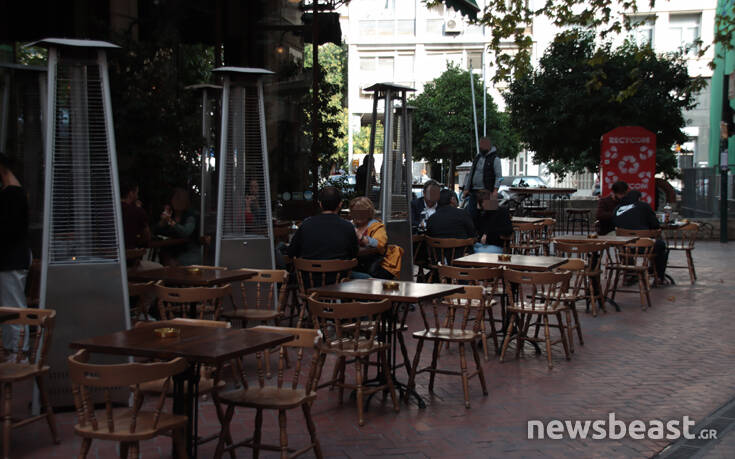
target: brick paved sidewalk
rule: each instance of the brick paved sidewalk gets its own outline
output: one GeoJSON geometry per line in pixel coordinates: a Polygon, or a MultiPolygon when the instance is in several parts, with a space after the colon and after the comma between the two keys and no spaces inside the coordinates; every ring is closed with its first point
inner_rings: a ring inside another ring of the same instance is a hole
{"type": "MultiPolygon", "coordinates": [[[[528,351],[517,361],[512,358],[502,365],[494,359],[484,365],[490,394],[483,398],[476,378],[470,381],[472,409],[464,409],[459,378],[438,375],[434,395],[427,394],[428,376],[418,376],[419,392],[426,396],[430,406],[420,411],[415,404],[403,405],[400,413],[393,413],[390,403],[378,397],[370,404],[364,428],[358,427],[354,403],[337,404],[335,391],[322,390],[314,407],[315,422],[326,457],[560,457],[651,457],[667,446],[669,440],[527,440],[527,421],[531,419],[552,420],[606,419],[611,411],[620,420],[680,419],[686,415],[698,422],[735,397],[735,345],[732,316],[735,293],[735,277],[732,273],[735,246],[709,242],[698,242],[695,257],[699,280],[692,287],[685,269],[671,273],[678,285],[652,290],[653,309],[641,312],[638,294],[619,294],[620,313],[613,310],[596,318],[581,314],[585,346],[576,345],[572,361],[564,361],[560,348],[554,350],[554,370],[548,371],[545,356],[528,351]]],[[[73,457],[79,452],[79,441],[71,434],[75,418],[71,412],[58,415],[63,444],[54,446],[44,422],[14,430],[12,457],[73,457]]],[[[289,444],[299,447],[308,437],[299,412],[289,413],[289,444]]],[[[160,439],[140,445],[144,458],[170,457],[170,440],[160,439]]],[[[232,425],[236,439],[251,435],[253,413],[240,409],[232,425]]],[[[202,402],[200,432],[205,435],[219,429],[211,404],[202,402]]],[[[264,418],[264,441],[277,442],[277,419],[269,412],[264,418]]],[[[89,457],[113,457],[116,452],[110,443],[95,442],[89,457]]],[[[717,455],[734,457],[735,443],[730,436],[715,446],[717,455]]],[[[459,365],[455,348],[441,356],[443,365],[459,365]]],[[[200,448],[200,457],[212,457],[214,444],[200,448]]],[[[408,329],[419,329],[419,317],[413,314],[408,329]]],[[[409,353],[412,357],[415,344],[408,333],[409,353]]],[[[249,457],[249,451],[241,450],[240,457],[249,457]]],[[[14,400],[22,411],[24,400],[14,400]]],[[[424,349],[424,362],[431,354],[424,349]]]]}

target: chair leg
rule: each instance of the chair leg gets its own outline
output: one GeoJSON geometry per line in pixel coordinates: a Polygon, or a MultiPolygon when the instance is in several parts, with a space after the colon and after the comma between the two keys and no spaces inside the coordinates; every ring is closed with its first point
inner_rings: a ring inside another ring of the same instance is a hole
{"type": "Polygon", "coordinates": [[[688,269],[691,283],[694,283],[697,279],[691,251],[691,249],[687,249],[685,252],[687,260],[688,269]]]}
{"type": "MultiPolygon", "coordinates": [[[[420,362],[421,354],[424,342],[424,339],[419,339],[417,345],[409,378],[408,385],[408,390],[415,390],[415,379],[417,371],[418,366],[420,362]]],[[[406,405],[409,403],[409,399],[408,394],[405,398],[406,405]]]]}
{"type": "Polygon", "coordinates": [[[650,298],[649,278],[647,270],[646,272],[645,270],[643,274],[644,278],[644,285],[645,289],[644,289],[647,308],[651,308],[652,304],[650,298]]]}
{"type": "Polygon", "coordinates": [[[128,459],[129,447],[129,443],[127,442],[121,442],[119,446],[119,457],[122,459],[128,459]]]}
{"type": "Polygon", "coordinates": [[[358,413],[358,422],[360,426],[364,426],[364,417],[363,392],[362,367],[362,363],[359,357],[355,359],[356,377],[356,398],[358,413]]]}
{"type": "MultiPolygon", "coordinates": [[[[496,330],[494,315],[490,306],[487,310],[488,313],[491,331],[491,335],[493,339],[494,348],[496,353],[500,350],[499,349],[497,334],[497,328],[496,330]]],[[[487,361],[489,360],[488,351],[485,347],[484,349],[485,355],[485,360],[487,361]]],[[[487,346],[485,343],[484,346],[487,346]]],[[[486,339],[485,342],[486,343],[486,339]]]]}
{"type": "MultiPolygon", "coordinates": [[[[383,371],[386,376],[387,374],[387,383],[393,405],[395,412],[399,412],[400,409],[393,382],[390,371],[390,365],[388,361],[387,350],[382,350],[380,357],[383,367],[383,371]]],[[[409,399],[408,395],[406,398],[409,399]]]]}
{"type": "Polygon", "coordinates": [[[520,316],[520,321],[518,330],[517,341],[516,358],[520,358],[520,356],[523,346],[528,335],[528,331],[530,327],[532,318],[532,314],[527,314],[524,316],[520,316]]]}
{"type": "MultiPolygon", "coordinates": [[[[219,459],[222,457],[225,443],[230,437],[230,425],[232,418],[234,414],[235,406],[233,405],[228,405],[227,409],[221,420],[221,431],[216,448],[214,458],[219,459]]],[[[173,433],[175,442],[177,433],[183,436],[183,430],[179,429],[173,433]]]]}
{"type": "Polygon", "coordinates": [[[461,372],[461,376],[463,388],[464,398],[466,408],[470,408],[469,393],[469,382],[465,352],[465,343],[460,341],[459,346],[460,362],[461,372]]]}
{"type": "Polygon", "coordinates": [[[481,384],[483,395],[487,396],[488,394],[484,372],[481,363],[477,347],[475,342],[471,342],[471,346],[473,354],[475,361],[477,374],[481,384]]]}
{"type": "Polygon", "coordinates": [[[188,453],[186,443],[185,431],[182,427],[181,429],[177,429],[172,432],[174,442],[174,446],[178,457],[183,458],[188,458],[188,453]]]}
{"type": "Polygon", "coordinates": [[[311,414],[310,407],[307,403],[302,404],[302,409],[309,433],[311,440],[315,456],[319,459],[323,459],[323,456],[313,420],[311,414]]]}
{"type": "MultiPolygon", "coordinates": [[[[565,311],[566,321],[566,326],[567,340],[569,347],[569,352],[574,354],[573,335],[573,329],[574,327],[572,319],[572,314],[570,310],[565,311]]],[[[562,326],[560,322],[560,331],[563,335],[565,330],[561,328],[562,326]]],[[[570,306],[576,309],[575,303],[570,305],[570,306]]]]}
{"type": "Polygon", "coordinates": [[[129,452],[129,457],[133,459],[138,459],[139,457],[139,442],[132,442],[130,446],[131,446],[129,452]]]}
{"type": "MultiPolygon", "coordinates": [[[[85,459],[91,447],[92,439],[90,438],[83,438],[78,458],[81,459],[85,459]]],[[[126,452],[126,457],[127,455],[127,450],[126,452]]]]}
{"type": "Polygon", "coordinates": [[[8,383],[4,383],[2,392],[3,398],[3,458],[8,459],[9,457],[12,421],[11,416],[12,392],[12,384],[8,383]]]}
{"type": "Polygon", "coordinates": [[[55,444],[60,444],[54,412],[49,402],[46,386],[42,376],[38,376],[35,378],[39,390],[40,400],[43,407],[45,409],[47,422],[52,435],[53,440],[55,444]]]}
{"type": "Polygon", "coordinates": [[[288,446],[287,423],[286,410],[280,409],[282,410],[278,410],[278,417],[280,437],[281,459],[288,459],[288,446]]]}
{"type": "Polygon", "coordinates": [[[516,319],[516,313],[512,313],[510,318],[509,323],[504,340],[500,356],[500,362],[502,363],[504,359],[505,353],[509,344],[511,337],[511,332],[515,323],[516,319]]]}
{"type": "MultiPolygon", "coordinates": [[[[221,404],[220,404],[215,391],[212,397],[213,404],[215,408],[215,413],[221,425],[222,425],[225,414],[223,413],[221,404]]],[[[228,429],[228,431],[225,437],[226,444],[232,445],[233,443],[232,439],[231,434],[228,429]]],[[[230,450],[230,455],[232,459],[236,458],[234,450],[230,450]]]]}
{"type": "MultiPolygon", "coordinates": [[[[571,330],[565,330],[564,322],[560,311],[559,313],[555,314],[557,321],[563,347],[565,352],[565,356],[568,361],[571,357],[570,352],[570,346],[567,341],[567,332],[569,332],[568,334],[571,335],[571,330]]],[[[569,311],[566,311],[567,319],[569,319],[569,311]]]]}
{"type": "Polygon", "coordinates": [[[544,314],[543,318],[545,337],[545,341],[547,353],[548,368],[551,369],[553,368],[551,350],[551,343],[549,325],[548,320],[548,316],[544,314]]]}
{"type": "Polygon", "coordinates": [[[582,335],[581,326],[576,308],[572,308],[571,312],[573,317],[574,327],[576,330],[581,347],[582,345],[583,347],[584,343],[582,335]]]}
{"type": "Polygon", "coordinates": [[[411,371],[411,361],[407,349],[403,335],[402,331],[396,331],[399,345],[404,361],[404,365],[409,376],[411,371]]]}
{"type": "Polygon", "coordinates": [[[252,446],[253,450],[252,457],[256,459],[259,458],[261,443],[262,426],[263,410],[259,408],[256,409],[255,428],[252,446]]]}
{"type": "MultiPolygon", "coordinates": [[[[432,356],[431,367],[432,370],[436,370],[439,352],[439,341],[434,341],[432,356]]],[[[430,373],[429,392],[433,393],[433,390],[435,378],[435,371],[431,371],[430,373]]]]}

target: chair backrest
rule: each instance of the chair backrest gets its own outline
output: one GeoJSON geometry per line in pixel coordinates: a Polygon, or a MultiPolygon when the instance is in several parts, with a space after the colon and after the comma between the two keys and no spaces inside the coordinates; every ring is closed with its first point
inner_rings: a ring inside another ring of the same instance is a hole
{"type": "Polygon", "coordinates": [[[694,249],[696,238],[697,238],[700,226],[698,223],[691,222],[679,228],[673,229],[667,229],[663,231],[663,236],[669,249],[679,250],[694,249]]]}
{"type": "Polygon", "coordinates": [[[514,223],[513,228],[514,232],[510,244],[510,248],[513,253],[526,255],[537,251],[541,246],[542,235],[544,228],[544,223],[514,223]]]}
{"type": "Polygon", "coordinates": [[[585,273],[588,275],[595,275],[599,274],[602,257],[602,253],[605,248],[604,244],[595,242],[581,243],[555,242],[555,252],[557,256],[563,256],[582,259],[585,263],[587,268],[585,273]]]}
{"type": "MultiPolygon", "coordinates": [[[[313,391],[315,383],[314,379],[318,368],[319,348],[321,337],[319,330],[313,329],[295,328],[271,326],[257,326],[249,330],[260,332],[283,333],[294,335],[294,339],[281,345],[279,349],[279,358],[277,379],[276,383],[278,388],[282,388],[286,380],[285,369],[290,366],[292,370],[290,377],[290,382],[287,386],[294,390],[298,387],[302,372],[305,351],[312,350],[310,362],[306,380],[304,386],[307,394],[313,391]],[[296,349],[296,360],[295,365],[288,365],[286,349],[296,349]]],[[[259,387],[265,387],[265,381],[263,353],[256,353],[257,361],[257,372],[259,387]]],[[[240,371],[238,378],[242,384],[247,384],[244,378],[244,374],[240,371]]]]}
{"type": "Polygon", "coordinates": [[[283,270],[250,270],[257,273],[255,276],[241,283],[241,290],[243,301],[245,308],[254,309],[272,309],[276,307],[280,310],[284,307],[286,300],[288,281],[289,276],[287,271],[283,270]]]}
{"type": "Polygon", "coordinates": [[[441,265],[451,265],[454,260],[472,252],[473,247],[476,240],[473,238],[460,239],[454,238],[435,238],[426,236],[425,241],[428,251],[429,263],[434,266],[441,265]]]}
{"type": "Polygon", "coordinates": [[[352,269],[357,265],[357,259],[345,260],[314,260],[299,258],[294,258],[293,263],[297,278],[300,294],[305,297],[309,288],[339,283],[350,278],[352,269]]]}
{"type": "MultiPolygon", "coordinates": [[[[174,318],[167,321],[169,324],[180,325],[199,326],[217,328],[231,328],[231,323],[226,321],[199,319],[181,318],[174,318]]],[[[162,325],[160,321],[148,321],[150,322],[140,321],[135,324],[135,328],[142,327],[154,327],[162,325]]]]}
{"type": "Polygon", "coordinates": [[[486,293],[485,288],[480,285],[466,285],[463,292],[445,296],[440,301],[436,301],[431,304],[432,315],[430,320],[424,307],[420,307],[421,316],[426,329],[435,329],[446,328],[458,330],[471,330],[477,332],[481,329],[480,324],[485,316],[485,311],[490,297],[486,293]]]}
{"type": "Polygon", "coordinates": [[[619,265],[635,266],[647,268],[652,257],[654,242],[653,238],[641,237],[634,242],[616,247],[616,258],[615,263],[619,265]]]}
{"type": "Polygon", "coordinates": [[[315,293],[307,298],[309,310],[316,329],[321,332],[324,342],[323,346],[333,352],[345,351],[350,352],[362,351],[369,352],[374,348],[376,339],[382,331],[383,323],[380,316],[391,308],[391,304],[387,299],[376,302],[328,302],[318,299],[315,293]]]}
{"type": "Polygon", "coordinates": [[[486,287],[486,294],[491,298],[497,293],[499,284],[502,282],[502,268],[486,268],[484,267],[476,268],[449,266],[438,266],[438,273],[439,279],[441,283],[456,284],[479,285],[486,287]]]}
{"type": "Polygon", "coordinates": [[[504,272],[505,292],[509,297],[509,304],[526,309],[553,311],[560,307],[562,295],[568,291],[571,278],[571,272],[530,272],[507,269],[504,272]]]}
{"type": "Polygon", "coordinates": [[[140,320],[140,316],[147,314],[146,306],[149,305],[154,295],[153,291],[154,281],[142,283],[128,282],[128,292],[130,304],[130,314],[133,322],[140,320]]]}
{"type": "Polygon", "coordinates": [[[644,238],[651,238],[655,239],[661,236],[662,229],[640,230],[633,230],[616,227],[615,231],[616,235],[621,236],[636,236],[644,238]]]}
{"type": "Polygon", "coordinates": [[[11,312],[19,314],[19,318],[8,320],[2,324],[13,325],[22,325],[17,336],[17,341],[12,343],[13,349],[5,349],[9,352],[17,352],[16,359],[16,363],[20,363],[26,357],[29,363],[36,365],[37,368],[42,368],[46,363],[55,324],[56,311],[52,309],[20,308],[10,307],[0,307],[0,312],[11,312]],[[28,352],[23,350],[26,339],[28,343],[28,352]]]}
{"type": "Polygon", "coordinates": [[[231,295],[232,289],[230,284],[218,287],[166,287],[159,283],[153,286],[157,298],[159,311],[161,319],[172,319],[176,317],[187,317],[192,311],[197,318],[202,319],[209,318],[217,320],[221,312],[223,299],[225,297],[231,295]]]}
{"type": "Polygon", "coordinates": [[[83,428],[90,424],[93,430],[113,433],[122,430],[119,422],[126,422],[130,433],[135,433],[137,418],[143,403],[144,395],[139,386],[146,382],[164,379],[163,389],[160,394],[154,411],[153,428],[157,427],[168,390],[171,383],[171,377],[185,370],[189,364],[182,358],[177,358],[167,362],[115,364],[109,365],[89,364],[89,351],[81,350],[68,358],[69,374],[72,384],[73,396],[79,423],[83,428]],[[122,386],[135,386],[133,401],[131,412],[123,417],[115,416],[112,403],[111,392],[122,386]],[[105,410],[105,418],[98,420],[95,412],[91,392],[104,392],[105,410]]]}

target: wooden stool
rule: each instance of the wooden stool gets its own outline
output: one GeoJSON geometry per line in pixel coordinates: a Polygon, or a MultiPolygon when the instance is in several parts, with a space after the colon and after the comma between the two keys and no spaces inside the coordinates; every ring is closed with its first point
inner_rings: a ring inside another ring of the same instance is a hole
{"type": "Polygon", "coordinates": [[[590,210],[588,209],[566,209],[567,221],[566,228],[566,232],[569,233],[570,231],[570,223],[571,225],[571,234],[574,234],[576,229],[577,223],[579,223],[580,233],[589,234],[590,230],[589,220],[590,210]]]}

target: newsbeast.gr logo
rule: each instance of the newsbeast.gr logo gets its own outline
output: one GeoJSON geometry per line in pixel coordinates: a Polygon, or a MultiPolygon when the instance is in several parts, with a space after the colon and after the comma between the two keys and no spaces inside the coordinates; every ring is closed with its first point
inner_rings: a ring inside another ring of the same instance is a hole
{"type": "Polygon", "coordinates": [[[566,437],[570,439],[591,439],[596,440],[611,439],[615,440],[624,438],[627,434],[631,439],[676,440],[682,437],[686,439],[717,439],[717,433],[716,429],[703,429],[696,436],[691,430],[696,423],[685,415],[681,420],[675,419],[664,422],[660,420],[635,420],[628,422],[616,419],[615,413],[609,413],[607,419],[587,420],[551,420],[547,422],[539,420],[528,420],[527,425],[527,436],[528,440],[539,439],[545,439],[560,440],[566,437]]]}

